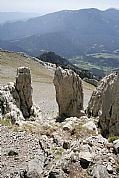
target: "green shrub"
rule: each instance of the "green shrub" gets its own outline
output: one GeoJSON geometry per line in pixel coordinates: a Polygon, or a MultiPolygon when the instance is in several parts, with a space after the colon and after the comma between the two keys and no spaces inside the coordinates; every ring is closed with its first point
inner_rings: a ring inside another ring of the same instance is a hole
{"type": "Polygon", "coordinates": [[[0,123],[2,126],[6,126],[10,127],[12,124],[11,125],[11,120],[9,119],[0,119],[0,123]]]}
{"type": "Polygon", "coordinates": [[[117,164],[116,171],[119,175],[119,161],[117,161],[117,164]]]}
{"type": "Polygon", "coordinates": [[[119,136],[110,136],[108,139],[108,141],[112,143],[114,141],[118,139],[119,139],[119,136]]]}

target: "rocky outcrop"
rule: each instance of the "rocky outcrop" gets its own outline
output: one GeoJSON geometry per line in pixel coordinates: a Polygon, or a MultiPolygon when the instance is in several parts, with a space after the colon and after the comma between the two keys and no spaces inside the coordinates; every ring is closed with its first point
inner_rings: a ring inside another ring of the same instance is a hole
{"type": "Polygon", "coordinates": [[[0,89],[0,112],[1,118],[10,119],[12,123],[15,123],[17,121],[24,120],[23,114],[22,113],[20,109],[20,99],[17,91],[16,91],[14,83],[10,83],[5,86],[1,86],[0,89]]]}
{"type": "Polygon", "coordinates": [[[102,135],[106,137],[107,137],[110,135],[119,135],[119,73],[113,73],[101,80],[100,84],[97,88],[93,93],[87,109],[89,117],[90,115],[95,116],[93,117],[99,116],[99,124],[101,128],[102,135]]]}
{"type": "Polygon", "coordinates": [[[32,115],[33,115],[33,110],[32,106],[33,106],[32,98],[32,94],[31,79],[30,69],[25,67],[21,67],[17,69],[17,73],[16,82],[14,83],[10,83],[5,86],[1,86],[0,89],[0,111],[1,117],[4,117],[10,119],[13,123],[17,121],[24,120],[32,115]]]}
{"type": "Polygon", "coordinates": [[[80,110],[84,109],[83,108],[83,94],[82,81],[78,75],[71,70],[63,70],[62,68],[58,67],[55,72],[54,79],[54,83],[56,91],[56,100],[58,104],[59,108],[59,116],[66,116],[71,117],[73,116],[80,117],[80,110]]]}
{"type": "Polygon", "coordinates": [[[99,82],[98,86],[95,91],[94,90],[88,105],[87,112],[89,116],[93,116],[95,117],[100,115],[102,111],[102,106],[103,96],[105,92],[107,89],[107,87],[110,83],[111,82],[113,81],[116,75],[116,73],[114,73],[110,74],[111,75],[105,77],[99,82]]]}
{"type": "Polygon", "coordinates": [[[119,137],[119,73],[118,73],[116,74],[115,74],[113,79],[109,81],[108,85],[106,87],[104,94],[102,98],[102,113],[100,117],[100,124],[103,136],[113,135],[117,136],[118,135],[119,137]]]}
{"type": "Polygon", "coordinates": [[[15,86],[16,90],[18,93],[20,101],[19,104],[20,110],[22,111],[23,115],[25,118],[30,117],[31,108],[33,104],[32,101],[32,94],[31,79],[30,69],[25,67],[21,67],[17,69],[17,73],[15,86]]]}

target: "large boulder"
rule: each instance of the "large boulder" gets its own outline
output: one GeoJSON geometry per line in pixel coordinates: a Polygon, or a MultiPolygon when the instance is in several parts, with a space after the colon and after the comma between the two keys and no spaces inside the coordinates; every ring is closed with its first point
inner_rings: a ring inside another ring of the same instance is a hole
{"type": "Polygon", "coordinates": [[[25,67],[21,67],[17,69],[17,73],[16,82],[14,83],[10,83],[4,86],[0,86],[0,113],[1,117],[7,118],[12,120],[14,122],[27,119],[28,118],[32,115],[33,115],[33,108],[32,95],[31,78],[30,69],[25,67]]]}
{"type": "Polygon", "coordinates": [[[58,67],[55,72],[54,79],[54,83],[56,91],[56,100],[58,104],[59,108],[59,116],[74,117],[80,117],[80,110],[84,109],[83,108],[83,92],[82,81],[78,75],[74,72],[71,70],[64,70],[60,67],[58,67]]]}
{"type": "Polygon", "coordinates": [[[93,117],[99,116],[99,124],[101,128],[102,135],[105,137],[107,137],[110,135],[119,135],[119,75],[118,71],[107,76],[101,80],[100,84],[97,88],[96,91],[94,91],[90,100],[87,111],[89,116],[95,116],[93,117]]]}

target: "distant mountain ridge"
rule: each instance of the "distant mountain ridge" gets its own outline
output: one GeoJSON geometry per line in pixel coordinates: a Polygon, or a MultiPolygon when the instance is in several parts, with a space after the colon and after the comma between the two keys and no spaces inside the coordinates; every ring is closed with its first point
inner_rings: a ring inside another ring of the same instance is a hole
{"type": "MultiPolygon", "coordinates": [[[[42,54],[42,51],[54,51],[58,54],[63,56],[68,57],[101,52],[112,53],[115,51],[119,50],[119,10],[114,9],[110,9],[103,11],[97,9],[93,9],[71,10],[67,10],[53,13],[31,19],[26,21],[9,23],[0,26],[0,39],[4,41],[4,40],[8,40],[4,44],[9,40],[9,45],[14,45],[32,55],[36,56],[42,54]]],[[[2,44],[0,47],[2,48],[2,44]]]]}
{"type": "Polygon", "coordinates": [[[33,18],[39,16],[40,16],[40,12],[39,14],[37,13],[23,12],[0,12],[0,24],[9,23],[16,22],[14,21],[19,21],[20,19],[20,21],[24,20],[28,20],[29,18],[33,18]]]}

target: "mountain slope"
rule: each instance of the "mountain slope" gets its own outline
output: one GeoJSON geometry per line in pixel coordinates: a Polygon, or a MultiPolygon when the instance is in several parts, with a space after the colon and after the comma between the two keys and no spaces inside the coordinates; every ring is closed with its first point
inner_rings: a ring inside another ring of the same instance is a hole
{"type": "Polygon", "coordinates": [[[81,9],[83,10],[71,11],[62,11],[54,13],[49,14],[28,20],[29,21],[9,23],[0,26],[0,40],[6,40],[10,41],[17,46],[30,54],[38,56],[41,50],[48,51],[56,51],[59,55],[71,57],[83,54],[102,52],[107,52],[111,53],[119,49],[119,10],[109,9],[105,11],[101,11],[97,9],[81,9]]]}
{"type": "MultiPolygon", "coordinates": [[[[41,63],[37,61],[33,58],[29,56],[27,56],[21,53],[17,53],[13,52],[5,51],[0,50],[0,85],[2,84],[6,84],[9,82],[13,82],[15,78],[17,70],[18,67],[22,66],[29,67],[31,70],[32,81],[33,93],[33,100],[34,100],[36,104],[40,105],[40,107],[45,115],[51,114],[52,113],[54,118],[54,113],[57,114],[57,106],[55,94],[55,89],[53,84],[54,68],[53,70],[49,69],[43,65],[39,64],[41,63]]],[[[89,84],[84,82],[84,89],[85,93],[84,98],[84,106],[86,107],[87,105],[93,90],[95,87],[89,84]]]]}

